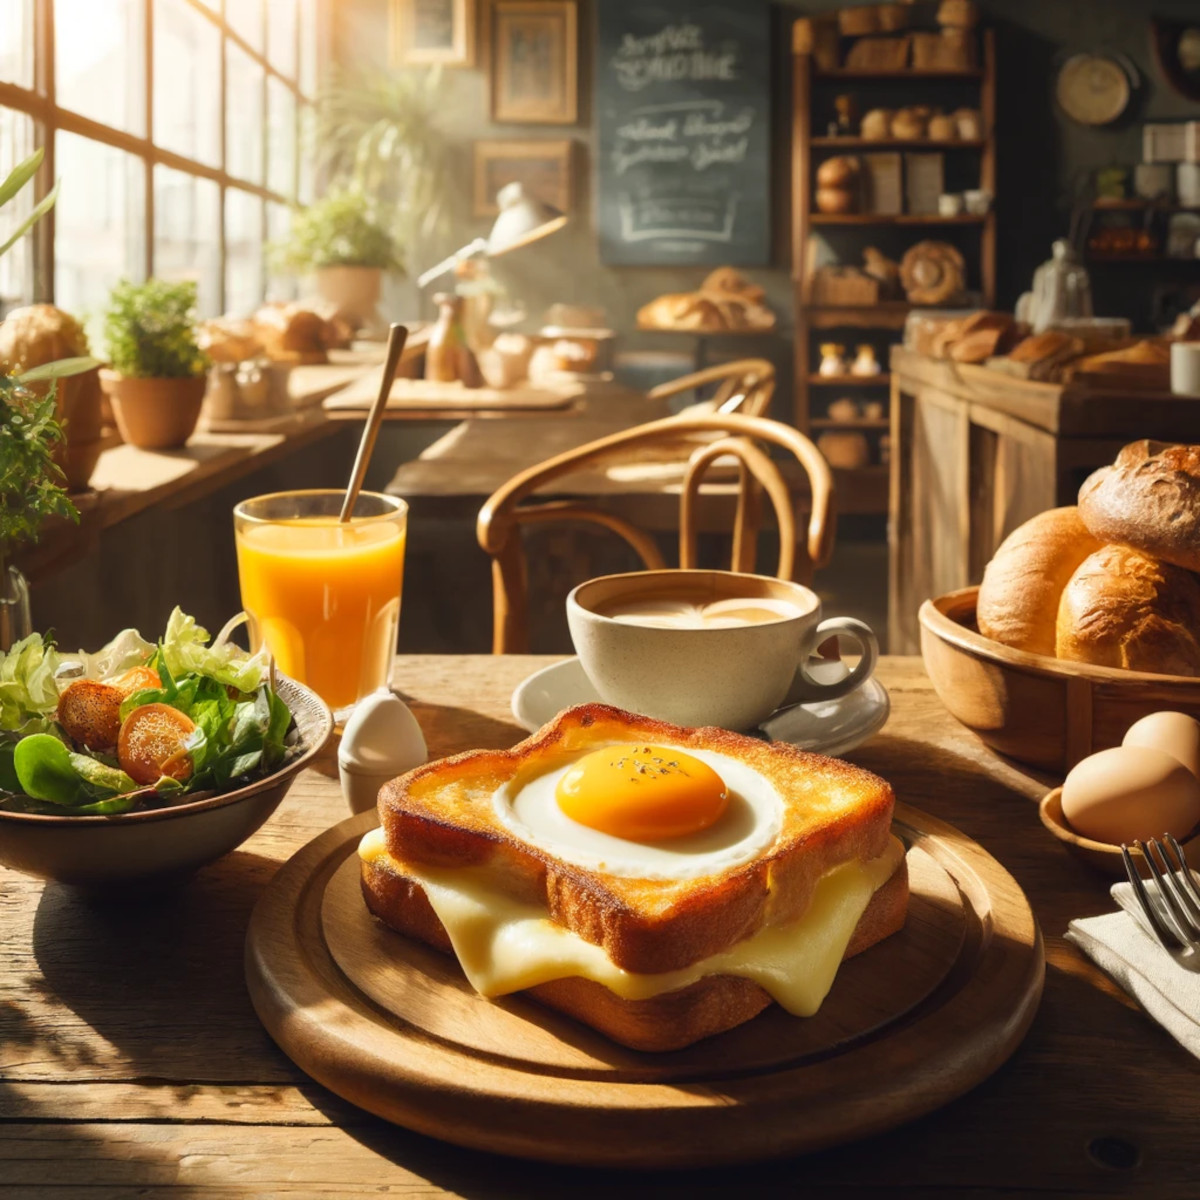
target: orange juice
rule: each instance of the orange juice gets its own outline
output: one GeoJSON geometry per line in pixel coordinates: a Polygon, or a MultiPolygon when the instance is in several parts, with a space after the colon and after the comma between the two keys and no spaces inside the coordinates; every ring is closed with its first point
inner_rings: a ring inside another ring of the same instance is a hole
{"type": "Polygon", "coordinates": [[[402,513],[399,520],[378,520],[340,524],[333,515],[237,525],[237,555],[243,606],[250,615],[255,648],[265,642],[282,672],[312,687],[333,710],[345,709],[370,692],[386,685],[397,638],[406,536],[402,513]]]}

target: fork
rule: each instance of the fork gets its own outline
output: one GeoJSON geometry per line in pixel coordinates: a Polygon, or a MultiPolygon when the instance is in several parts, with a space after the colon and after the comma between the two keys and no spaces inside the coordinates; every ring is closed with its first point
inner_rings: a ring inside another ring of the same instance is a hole
{"type": "Polygon", "coordinates": [[[1178,841],[1171,834],[1164,834],[1163,840],[1150,839],[1146,845],[1139,839],[1133,843],[1147,864],[1162,903],[1161,907],[1153,902],[1126,843],[1121,845],[1122,856],[1129,881],[1148,924],[1160,944],[1175,958],[1200,952],[1200,892],[1178,841]]]}

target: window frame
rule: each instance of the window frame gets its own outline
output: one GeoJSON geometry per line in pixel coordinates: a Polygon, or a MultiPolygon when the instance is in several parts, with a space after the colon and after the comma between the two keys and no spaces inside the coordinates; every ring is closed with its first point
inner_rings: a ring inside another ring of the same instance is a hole
{"type": "MultiPolygon", "coordinates": [[[[34,123],[34,145],[45,149],[44,161],[35,179],[35,203],[48,193],[56,177],[56,135],[60,129],[124,151],[144,162],[144,224],[142,257],[148,277],[154,276],[155,210],[155,167],[159,165],[216,182],[220,190],[218,213],[221,308],[228,303],[226,236],[226,197],[230,189],[248,193],[261,199],[261,235],[264,248],[268,239],[268,203],[295,206],[299,197],[304,108],[314,100],[302,90],[304,21],[301,12],[303,0],[291,0],[295,9],[295,76],[284,75],[269,59],[270,2],[263,1],[263,50],[256,50],[230,27],[225,17],[226,5],[239,0],[222,0],[211,7],[200,0],[178,0],[216,25],[221,35],[220,71],[219,162],[217,167],[154,144],[154,23],[157,0],[143,0],[140,46],[132,49],[143,57],[145,80],[143,102],[144,136],[132,134],[58,105],[56,91],[54,0],[33,0],[34,74],[32,90],[0,79],[0,106],[28,115],[34,123]],[[262,127],[262,185],[227,173],[227,42],[233,42],[264,70],[260,99],[262,127]],[[268,121],[268,80],[273,76],[295,96],[291,196],[266,187],[271,154],[268,121]]],[[[55,216],[53,208],[32,232],[33,301],[55,302],[55,216]]],[[[329,14],[327,0],[315,0],[313,32],[318,50],[330,43],[324,35],[329,14]]],[[[263,267],[264,292],[269,272],[263,267]]]]}

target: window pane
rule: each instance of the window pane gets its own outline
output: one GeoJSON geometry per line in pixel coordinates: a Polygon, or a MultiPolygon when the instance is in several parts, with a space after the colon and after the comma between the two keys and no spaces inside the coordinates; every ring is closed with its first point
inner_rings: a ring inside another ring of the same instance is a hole
{"type": "MultiPolygon", "coordinates": [[[[291,218],[291,210],[288,206],[268,201],[266,205],[268,248],[272,249],[285,243],[290,232],[291,218]]],[[[276,272],[270,271],[268,275],[267,292],[269,300],[291,301],[298,296],[298,280],[289,272],[276,272]]]]}
{"type": "Polygon", "coordinates": [[[316,149],[315,126],[315,112],[311,104],[300,104],[299,119],[299,146],[298,199],[301,204],[310,204],[314,197],[316,149]]]}
{"type": "Polygon", "coordinates": [[[55,0],[56,87],[58,104],[95,120],[135,134],[144,135],[144,0],[55,0]]]}
{"type": "Polygon", "coordinates": [[[219,225],[220,189],[215,181],[193,176],[159,165],[154,168],[155,217],[154,272],[156,277],[177,281],[193,281],[197,284],[199,314],[206,317],[218,315],[221,309],[220,229],[219,225]]]}
{"type": "Polygon", "coordinates": [[[0,8],[4,12],[0,24],[0,81],[10,82],[26,88],[32,88],[34,81],[34,67],[33,0],[0,0],[0,8]]]}
{"type": "Polygon", "coordinates": [[[299,85],[304,95],[311,97],[316,90],[319,67],[319,57],[317,23],[317,0],[300,0],[299,17],[300,35],[299,85]]]}
{"type": "Polygon", "coordinates": [[[226,170],[236,177],[261,185],[263,178],[263,104],[264,70],[248,55],[231,41],[226,46],[226,170]]]}
{"type": "Polygon", "coordinates": [[[228,26],[253,48],[261,53],[263,49],[263,17],[262,0],[227,0],[225,15],[228,26]]]}
{"type": "Polygon", "coordinates": [[[122,151],[60,130],[56,142],[56,169],[62,183],[55,211],[55,293],[57,305],[77,316],[99,309],[106,303],[110,288],[123,277],[141,279],[144,275],[144,161],[122,151]]]}
{"type": "Polygon", "coordinates": [[[296,74],[296,47],[297,25],[296,0],[270,0],[267,11],[267,55],[269,62],[281,73],[293,79],[296,74]]]}
{"type": "Polygon", "coordinates": [[[250,315],[260,304],[263,297],[263,278],[262,201],[257,197],[232,187],[226,193],[226,312],[237,315],[250,315]]]}
{"type": "Polygon", "coordinates": [[[218,27],[183,0],[156,0],[154,14],[154,83],[153,140],[158,145],[214,166],[220,166],[220,69],[221,35],[218,27]]]}
{"type": "Polygon", "coordinates": [[[283,82],[272,76],[267,81],[268,115],[268,188],[287,197],[292,197],[295,191],[296,119],[294,95],[283,82]]]}
{"type": "MultiPolygon", "coordinates": [[[[22,238],[0,258],[0,319],[9,309],[32,300],[32,233],[22,238]]],[[[18,163],[25,160],[35,150],[33,121],[27,115],[0,107],[0,179],[5,178],[18,163]]],[[[30,181],[20,193],[0,209],[0,244],[5,243],[20,223],[27,218],[34,205],[34,181],[30,181]]]]}

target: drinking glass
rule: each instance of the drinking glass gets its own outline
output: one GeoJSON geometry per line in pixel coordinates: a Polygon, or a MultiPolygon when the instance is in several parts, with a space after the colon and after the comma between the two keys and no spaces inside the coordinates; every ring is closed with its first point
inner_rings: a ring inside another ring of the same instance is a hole
{"type": "Polygon", "coordinates": [[[317,691],[342,725],[359,700],[387,683],[396,644],[401,601],[408,506],[399,498],[368,492],[359,493],[352,521],[340,525],[338,517],[345,494],[340,490],[307,490],[269,494],[244,501],[233,508],[242,605],[250,618],[252,650],[266,644],[281,671],[317,691]]]}

